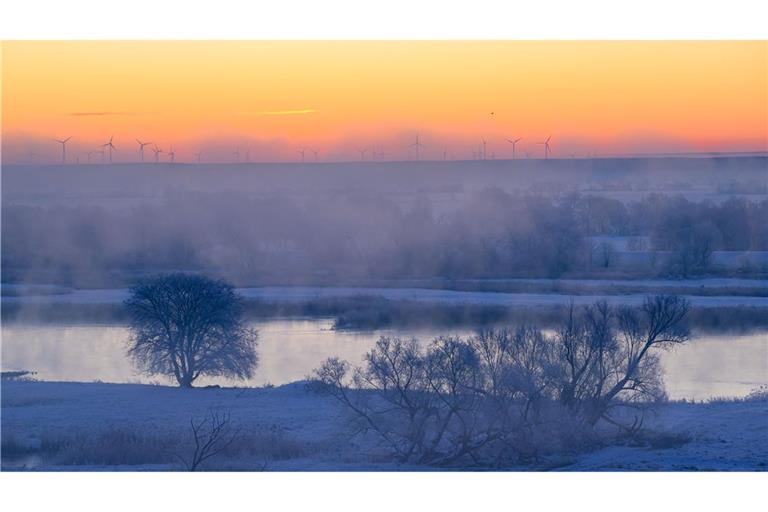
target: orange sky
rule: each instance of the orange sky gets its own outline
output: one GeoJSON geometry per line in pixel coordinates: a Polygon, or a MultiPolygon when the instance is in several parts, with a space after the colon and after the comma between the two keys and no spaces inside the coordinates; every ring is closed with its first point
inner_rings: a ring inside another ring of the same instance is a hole
{"type": "Polygon", "coordinates": [[[688,151],[765,151],[768,144],[768,42],[408,42],[327,42],[307,41],[285,42],[4,42],[2,48],[2,103],[3,161],[55,161],[61,152],[51,138],[73,136],[68,152],[73,160],[115,134],[115,161],[132,161],[138,158],[137,136],[167,149],[174,144],[180,160],[190,160],[198,148],[221,160],[233,159],[234,147],[251,148],[252,160],[297,160],[299,147],[316,148],[324,159],[360,159],[356,149],[378,145],[387,158],[412,158],[407,146],[419,131],[426,158],[442,158],[443,151],[456,158],[469,158],[483,137],[489,142],[488,153],[507,158],[512,148],[504,139],[523,137],[518,152],[542,153],[537,142],[551,134],[554,156],[589,153],[688,151]]]}

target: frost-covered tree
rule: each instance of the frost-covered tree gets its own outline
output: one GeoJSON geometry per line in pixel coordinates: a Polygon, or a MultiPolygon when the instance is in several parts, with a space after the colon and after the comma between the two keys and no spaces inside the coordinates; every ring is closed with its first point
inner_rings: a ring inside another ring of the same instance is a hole
{"type": "Polygon", "coordinates": [[[147,374],[161,374],[174,377],[181,387],[190,388],[195,380],[202,375],[245,379],[251,377],[258,361],[256,352],[257,332],[246,327],[243,321],[243,308],[241,300],[232,286],[225,282],[197,275],[174,273],[149,279],[133,287],[125,304],[130,315],[131,336],[129,354],[141,371],[147,374]]]}
{"type": "Polygon", "coordinates": [[[560,450],[576,450],[596,437],[596,425],[601,422],[631,433],[640,429],[645,408],[665,398],[657,350],[683,343],[690,337],[684,321],[690,306],[683,297],[661,295],[647,298],[640,307],[612,307],[603,301],[576,311],[573,305],[553,335],[529,326],[499,330],[485,330],[470,338],[438,337],[424,348],[416,340],[382,337],[365,357],[363,366],[355,368],[337,358],[330,358],[314,372],[313,388],[336,398],[351,414],[356,434],[372,433],[399,461],[423,464],[469,464],[483,466],[514,464],[560,450]]]}

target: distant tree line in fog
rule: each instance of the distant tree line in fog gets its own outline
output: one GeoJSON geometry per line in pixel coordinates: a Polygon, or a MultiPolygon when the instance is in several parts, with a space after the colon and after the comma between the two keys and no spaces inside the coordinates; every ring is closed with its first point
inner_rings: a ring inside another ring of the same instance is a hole
{"type": "Polygon", "coordinates": [[[614,237],[628,237],[629,250],[648,255],[652,265],[632,270],[638,275],[697,275],[709,273],[712,251],[768,251],[768,201],[755,202],[734,198],[720,203],[691,201],[679,196],[654,195],[629,203],[605,197],[573,194],[555,198],[533,195],[511,195],[498,189],[487,189],[447,206],[424,197],[405,207],[387,197],[360,193],[321,196],[303,201],[287,197],[254,198],[235,194],[186,194],[168,197],[166,201],[121,210],[80,206],[37,206],[4,205],[2,223],[2,261],[5,278],[81,284],[88,281],[126,281],[139,274],[161,271],[205,271],[226,277],[238,284],[343,278],[435,278],[566,277],[613,271],[614,237]],[[654,254],[663,254],[665,258],[656,262],[654,254]]]}

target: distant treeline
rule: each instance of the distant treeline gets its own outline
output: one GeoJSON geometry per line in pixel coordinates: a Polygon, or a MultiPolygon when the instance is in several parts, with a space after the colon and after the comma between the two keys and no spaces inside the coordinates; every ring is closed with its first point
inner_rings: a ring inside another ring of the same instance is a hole
{"type": "MultiPolygon", "coordinates": [[[[351,192],[305,199],[277,196],[258,199],[234,193],[190,193],[170,195],[166,201],[121,210],[103,207],[2,205],[2,260],[4,281],[31,281],[81,285],[94,285],[129,281],[144,274],[175,270],[202,271],[226,277],[239,285],[281,282],[285,284],[334,279],[485,278],[623,275],[644,276],[673,275],[686,277],[711,273],[712,251],[768,251],[768,201],[755,202],[734,198],[720,203],[693,202],[680,196],[655,195],[627,203],[606,197],[572,194],[554,198],[532,195],[514,195],[490,188],[460,200],[450,208],[437,207],[427,195],[407,207],[381,195],[351,192]],[[645,256],[633,267],[619,266],[621,252],[645,256]]],[[[747,265],[732,272],[756,276],[767,269],[747,265]]]]}

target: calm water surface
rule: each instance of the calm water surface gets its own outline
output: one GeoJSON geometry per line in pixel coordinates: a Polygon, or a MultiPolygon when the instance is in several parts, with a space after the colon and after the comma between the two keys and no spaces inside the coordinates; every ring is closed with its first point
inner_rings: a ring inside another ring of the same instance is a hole
{"type": "MultiPolygon", "coordinates": [[[[2,326],[2,370],[33,370],[39,380],[171,383],[159,377],[147,377],[136,373],[125,353],[128,330],[124,326],[106,325],[42,325],[9,323],[2,326]]],[[[670,398],[705,399],[713,397],[743,396],[760,385],[768,383],[768,331],[747,334],[700,335],[687,344],[663,353],[661,357],[666,388],[670,398]]],[[[331,330],[332,320],[318,319],[298,320],[265,320],[254,325],[260,332],[259,350],[260,364],[253,378],[246,385],[281,384],[303,379],[327,357],[336,356],[357,364],[381,335],[413,336],[426,341],[439,334],[470,334],[471,330],[436,331],[422,330],[347,332],[331,330]]],[[[222,380],[207,380],[199,383],[233,384],[222,380]]]]}

